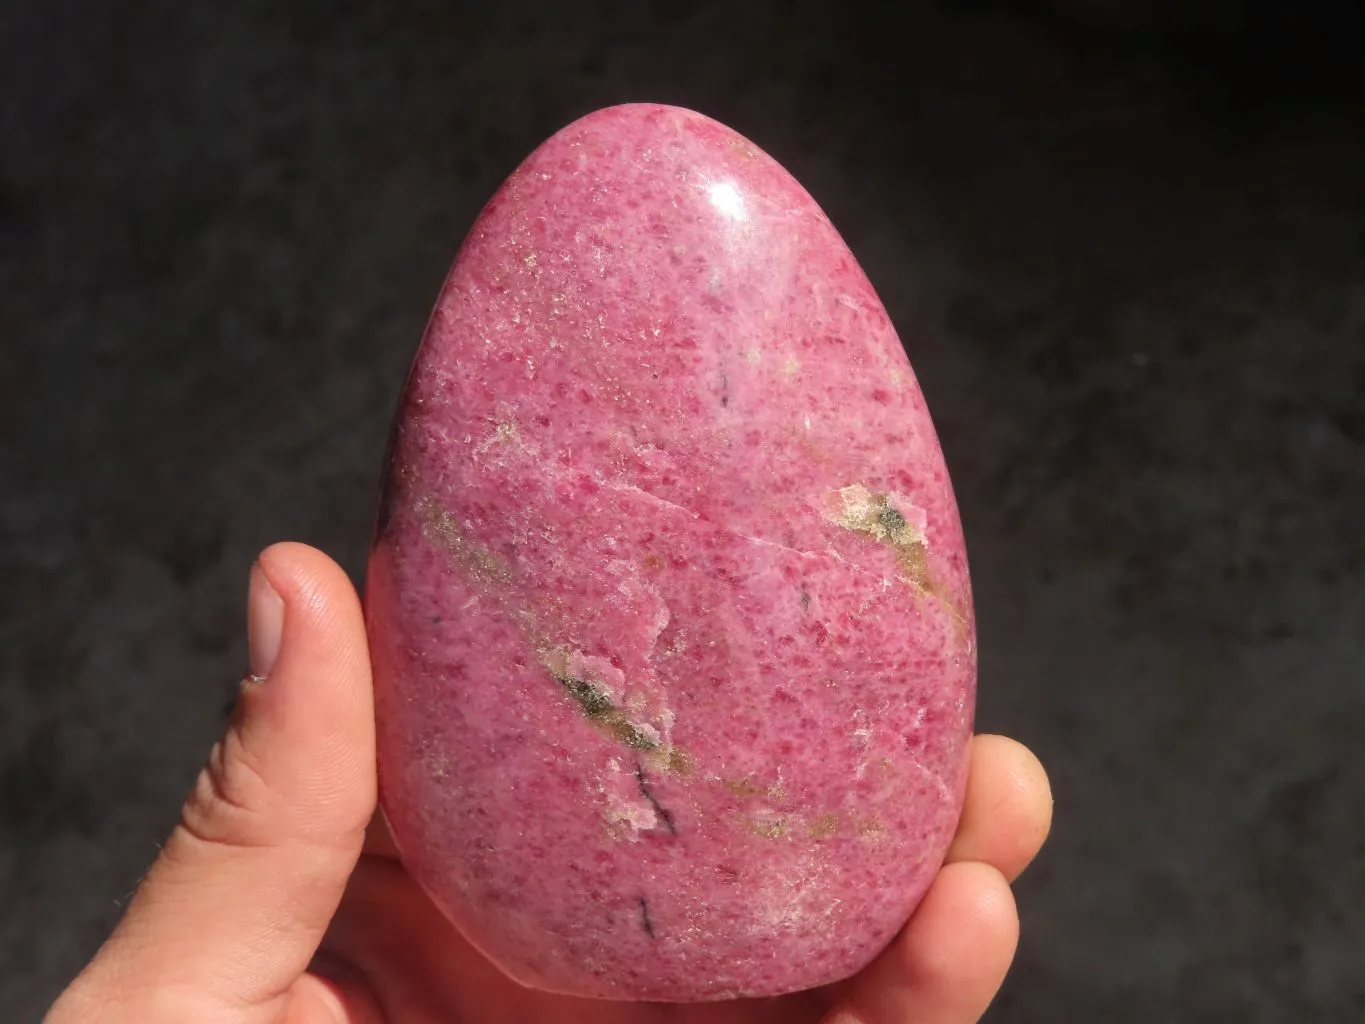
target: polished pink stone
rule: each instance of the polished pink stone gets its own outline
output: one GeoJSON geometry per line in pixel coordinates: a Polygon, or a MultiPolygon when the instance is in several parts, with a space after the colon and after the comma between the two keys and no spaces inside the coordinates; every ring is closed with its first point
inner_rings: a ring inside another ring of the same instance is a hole
{"type": "Polygon", "coordinates": [[[459,251],[417,356],[393,435],[366,596],[376,681],[382,802],[408,869],[465,936],[515,979],[532,987],[603,998],[687,1001],[788,992],[842,979],[866,965],[899,931],[939,867],[959,815],[975,698],[974,626],[963,536],[938,442],[913,371],[873,288],[825,215],[787,171],[735,132],[688,110],[633,104],[597,112],[563,129],[533,153],[492,198],[459,251]]]}

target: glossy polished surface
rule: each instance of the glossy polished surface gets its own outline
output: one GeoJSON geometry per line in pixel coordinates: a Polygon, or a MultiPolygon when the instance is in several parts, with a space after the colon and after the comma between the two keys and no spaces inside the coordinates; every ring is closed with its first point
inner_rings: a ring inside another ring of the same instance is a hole
{"type": "Polygon", "coordinates": [[[915,907],[940,863],[959,815],[976,686],[973,620],[963,538],[938,442],[906,355],[872,287],[822,211],[789,174],[745,139],[700,114],[639,104],[600,111],[569,126],[538,149],[498,191],[460,249],[412,371],[394,435],[366,595],[378,690],[382,800],[407,866],[457,926],[507,972],[527,985],[604,998],[693,1000],[794,991],[849,976],[881,951],[915,907]]]}

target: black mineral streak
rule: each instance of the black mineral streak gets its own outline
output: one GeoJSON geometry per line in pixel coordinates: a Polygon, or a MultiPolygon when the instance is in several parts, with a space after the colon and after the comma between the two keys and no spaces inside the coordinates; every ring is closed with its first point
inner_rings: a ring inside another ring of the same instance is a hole
{"type": "Polygon", "coordinates": [[[888,502],[884,498],[877,506],[875,513],[880,527],[888,536],[895,537],[907,527],[907,522],[903,514],[888,502]]]}
{"type": "Polygon", "coordinates": [[[674,836],[678,834],[674,817],[671,811],[662,806],[653,791],[641,763],[637,761],[635,767],[635,774],[640,792],[648,800],[658,816],[663,820],[670,834],[674,836]]]}
{"type": "Polygon", "coordinates": [[[551,674],[575,701],[587,719],[606,731],[612,738],[637,751],[653,751],[658,748],[658,744],[624,716],[605,693],[590,681],[550,668],[551,674]]]}
{"type": "Polygon", "coordinates": [[[657,939],[657,935],[650,914],[648,904],[644,896],[640,896],[638,901],[642,926],[647,935],[652,939],[657,939]]]}
{"type": "Polygon", "coordinates": [[[587,681],[571,676],[566,675],[558,677],[560,682],[579,705],[587,717],[596,720],[604,719],[616,710],[608,697],[600,690],[587,681]]]}

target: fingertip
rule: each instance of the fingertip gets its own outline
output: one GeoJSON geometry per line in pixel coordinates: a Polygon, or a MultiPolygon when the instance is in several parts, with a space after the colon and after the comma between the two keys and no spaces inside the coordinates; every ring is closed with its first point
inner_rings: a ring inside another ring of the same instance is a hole
{"type": "Polygon", "coordinates": [[[1009,882],[1018,877],[1038,854],[1050,831],[1053,812],[1053,799],[1048,776],[1039,759],[1026,746],[1008,737],[995,735],[977,735],[973,741],[971,767],[958,832],[947,856],[947,862],[980,861],[996,867],[1009,882]]]}
{"type": "Polygon", "coordinates": [[[830,1019],[858,1021],[862,1024],[893,1024],[911,1019],[919,1024],[957,1024],[978,1020],[995,997],[1013,959],[1018,944],[1019,922],[1013,897],[1005,877],[990,864],[963,862],[944,866],[904,931],[886,952],[856,980],[842,1004],[834,1009],[830,1019]]]}
{"type": "Polygon", "coordinates": [[[346,572],[325,553],[302,543],[280,542],[263,550],[256,563],[285,603],[283,639],[276,665],[267,684],[250,695],[260,712],[243,727],[254,749],[273,751],[279,783],[294,792],[296,807],[310,806],[334,825],[344,821],[359,834],[375,805],[373,695],[365,624],[358,594],[346,572]]]}
{"type": "Polygon", "coordinates": [[[925,990],[974,989],[995,994],[1016,951],[1019,934],[1019,921],[1014,897],[1005,876],[993,866],[982,862],[962,862],[944,867],[901,938],[901,964],[912,982],[925,990]]]}
{"type": "Polygon", "coordinates": [[[295,993],[304,995],[307,1005],[319,1007],[318,1012],[327,1014],[319,1019],[326,1024],[385,1024],[386,1018],[364,976],[353,966],[338,960],[324,952],[320,952],[314,959],[307,972],[295,984],[295,993]]]}
{"type": "Polygon", "coordinates": [[[305,974],[290,987],[288,1011],[286,1017],[287,1024],[354,1024],[341,995],[331,983],[312,974],[305,974]]]}
{"type": "Polygon", "coordinates": [[[283,638],[276,675],[289,677],[291,688],[309,690],[315,695],[313,713],[332,711],[346,716],[351,727],[372,717],[368,646],[362,607],[356,589],[345,571],[325,553],[301,543],[285,542],[267,547],[259,556],[256,564],[285,603],[283,638]]]}
{"type": "Polygon", "coordinates": [[[258,556],[257,563],[271,585],[295,614],[315,626],[326,626],[341,618],[352,618],[363,623],[357,591],[349,577],[337,562],[320,550],[298,542],[279,542],[264,549],[258,556]]]}
{"type": "Polygon", "coordinates": [[[1054,799],[1049,777],[1039,758],[1028,748],[1014,740],[999,737],[1017,750],[1011,760],[1010,781],[1015,806],[1023,809],[1016,834],[1019,844],[1016,852],[1017,869],[1006,875],[1011,882],[1018,877],[1039,852],[1049,836],[1054,812],[1054,799]]]}

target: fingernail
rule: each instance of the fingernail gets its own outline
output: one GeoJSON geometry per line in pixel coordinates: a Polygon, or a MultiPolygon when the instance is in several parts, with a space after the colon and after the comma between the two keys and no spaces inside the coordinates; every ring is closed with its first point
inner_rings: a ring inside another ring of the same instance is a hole
{"type": "Polygon", "coordinates": [[[258,562],[252,566],[249,588],[248,605],[248,624],[249,668],[253,681],[264,681],[273,669],[281,643],[284,614],[283,600],[270,584],[258,562]]]}

